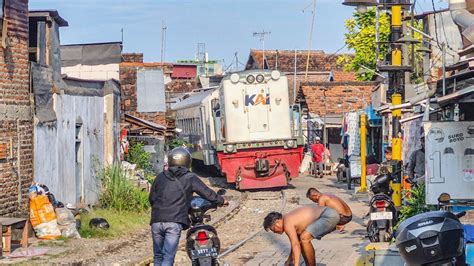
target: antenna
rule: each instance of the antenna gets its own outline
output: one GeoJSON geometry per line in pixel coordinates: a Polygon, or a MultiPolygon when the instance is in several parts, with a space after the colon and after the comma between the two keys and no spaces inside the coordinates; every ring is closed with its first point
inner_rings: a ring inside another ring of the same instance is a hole
{"type": "Polygon", "coordinates": [[[262,69],[265,69],[265,36],[271,34],[271,32],[267,32],[263,30],[264,31],[259,32],[255,32],[253,33],[253,37],[259,37],[259,38],[262,43],[262,59],[263,57],[262,64],[262,69]]]}
{"type": "Polygon", "coordinates": [[[162,29],[161,36],[161,62],[163,62],[165,57],[165,53],[166,37],[166,33],[167,27],[165,25],[164,19],[162,22],[162,26],[161,31],[162,29]]]}
{"type": "Polygon", "coordinates": [[[312,39],[313,35],[314,23],[316,11],[316,0],[313,0],[312,19],[311,23],[311,27],[309,39],[308,51],[306,64],[305,77],[305,81],[307,81],[309,65],[311,48],[312,48],[312,39]]]}

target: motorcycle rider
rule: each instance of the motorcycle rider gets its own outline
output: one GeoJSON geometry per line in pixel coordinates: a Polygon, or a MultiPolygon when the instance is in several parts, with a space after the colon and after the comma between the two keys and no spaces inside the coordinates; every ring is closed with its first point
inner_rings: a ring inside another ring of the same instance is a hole
{"type": "Polygon", "coordinates": [[[154,261],[154,265],[162,265],[164,266],[173,265],[182,229],[189,229],[188,208],[190,207],[192,196],[194,192],[213,203],[217,203],[219,206],[228,205],[227,201],[204,184],[197,175],[189,171],[192,160],[191,155],[185,148],[179,147],[169,152],[168,157],[168,169],[159,174],[154,181],[149,196],[149,201],[152,209],[151,214],[151,230],[153,242],[154,261]]]}

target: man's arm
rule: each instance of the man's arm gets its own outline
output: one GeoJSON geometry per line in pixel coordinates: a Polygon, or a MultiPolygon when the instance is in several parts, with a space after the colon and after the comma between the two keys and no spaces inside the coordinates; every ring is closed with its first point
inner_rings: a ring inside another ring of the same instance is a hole
{"type": "Polygon", "coordinates": [[[220,206],[224,204],[225,201],[223,197],[219,195],[207,186],[195,175],[193,175],[192,182],[191,181],[192,186],[192,190],[202,197],[211,202],[216,203],[220,206]]]}
{"type": "Polygon", "coordinates": [[[299,238],[296,231],[295,226],[291,223],[286,222],[284,225],[284,230],[288,237],[290,241],[291,249],[291,255],[289,255],[293,257],[293,262],[295,266],[299,265],[300,264],[301,250],[299,238]]]}
{"type": "Polygon", "coordinates": [[[153,206],[154,202],[155,202],[157,197],[156,192],[157,181],[158,177],[157,176],[153,182],[150,192],[149,196],[149,200],[150,206],[153,206]]]}

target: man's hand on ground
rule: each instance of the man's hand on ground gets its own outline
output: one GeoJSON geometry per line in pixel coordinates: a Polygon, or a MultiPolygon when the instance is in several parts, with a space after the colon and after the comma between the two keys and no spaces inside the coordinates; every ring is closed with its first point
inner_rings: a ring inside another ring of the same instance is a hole
{"type": "Polygon", "coordinates": [[[222,207],[228,206],[229,204],[229,203],[225,198],[224,200],[224,204],[223,202],[222,207]]]}

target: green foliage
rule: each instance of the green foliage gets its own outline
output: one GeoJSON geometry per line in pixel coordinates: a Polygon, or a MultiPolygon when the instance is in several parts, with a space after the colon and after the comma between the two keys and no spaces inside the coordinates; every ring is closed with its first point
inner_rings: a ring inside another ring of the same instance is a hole
{"type": "Polygon", "coordinates": [[[406,204],[401,207],[400,211],[399,220],[396,229],[400,224],[400,223],[409,218],[415,215],[433,210],[428,206],[426,205],[425,190],[425,186],[426,185],[422,184],[414,188],[413,188],[408,192],[410,196],[406,201],[406,204]]]}
{"type": "Polygon", "coordinates": [[[97,209],[87,213],[81,215],[81,228],[79,231],[80,235],[85,238],[106,238],[122,236],[127,233],[138,229],[147,227],[149,222],[149,214],[145,212],[119,212],[113,209],[97,209]],[[111,227],[107,230],[98,229],[89,227],[89,223],[92,218],[99,218],[97,217],[103,218],[107,220],[110,226],[111,227]]]}
{"type": "Polygon", "coordinates": [[[131,143],[128,153],[125,158],[125,160],[133,164],[136,164],[139,169],[143,169],[146,170],[150,169],[151,165],[150,161],[151,155],[151,154],[145,151],[143,147],[145,145],[141,142],[134,142],[136,143],[131,143]]]}
{"type": "Polygon", "coordinates": [[[113,209],[119,212],[125,211],[142,212],[149,209],[148,193],[134,186],[127,178],[124,170],[120,165],[114,164],[114,165],[107,167],[101,171],[100,175],[102,183],[102,190],[99,198],[102,207],[109,209],[113,209]]]}
{"type": "MultiPolygon", "coordinates": [[[[343,64],[346,71],[357,71],[357,80],[364,81],[368,81],[373,80],[375,74],[368,71],[363,71],[362,65],[375,71],[377,62],[376,53],[377,44],[376,43],[376,32],[375,28],[376,22],[376,13],[375,8],[368,8],[367,12],[363,13],[354,13],[352,18],[345,21],[345,26],[347,30],[345,34],[345,39],[347,47],[355,51],[354,57],[347,55],[341,55],[336,62],[343,64]]],[[[386,43],[389,41],[390,29],[390,17],[385,13],[380,13],[379,28],[379,42],[386,43]]],[[[418,62],[422,62],[422,54],[416,53],[416,60],[415,72],[412,76],[412,80],[422,76],[421,69],[418,62]]],[[[389,51],[389,44],[381,44],[378,61],[384,61],[384,57],[389,51]]],[[[416,32],[415,38],[422,41],[422,36],[416,32]]],[[[413,26],[420,29],[422,25],[415,22],[413,26]]],[[[416,44],[415,50],[422,45],[416,44]]]]}
{"type": "Polygon", "coordinates": [[[190,147],[190,143],[180,138],[173,138],[173,139],[169,141],[168,146],[170,150],[175,148],[178,147],[190,147]]]}

